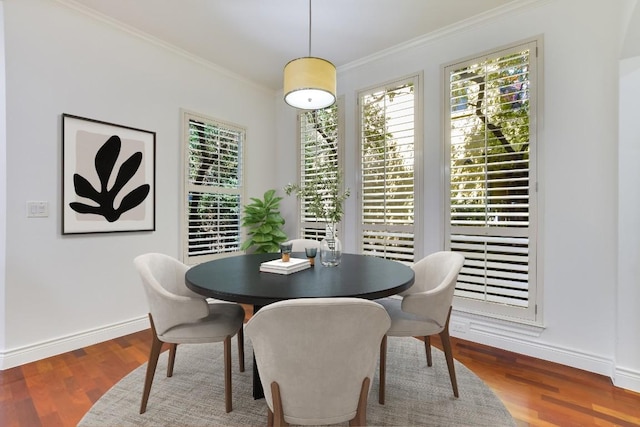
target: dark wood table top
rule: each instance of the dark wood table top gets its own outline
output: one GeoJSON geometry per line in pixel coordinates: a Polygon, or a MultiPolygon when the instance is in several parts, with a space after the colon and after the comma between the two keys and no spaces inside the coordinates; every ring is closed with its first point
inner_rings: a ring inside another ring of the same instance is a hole
{"type": "MultiPolygon", "coordinates": [[[[204,296],[234,302],[263,306],[278,301],[296,298],[337,297],[354,297],[368,299],[377,299],[396,294],[409,288],[414,282],[414,272],[410,267],[395,261],[369,256],[353,254],[343,254],[341,265],[334,267],[324,267],[317,256],[315,265],[305,270],[287,275],[260,272],[259,267],[262,262],[280,258],[280,254],[271,254],[250,254],[236,256],[205,262],[188,270],[185,277],[187,287],[193,291],[204,296]]],[[[294,258],[305,258],[304,253],[292,253],[294,258]]]]}

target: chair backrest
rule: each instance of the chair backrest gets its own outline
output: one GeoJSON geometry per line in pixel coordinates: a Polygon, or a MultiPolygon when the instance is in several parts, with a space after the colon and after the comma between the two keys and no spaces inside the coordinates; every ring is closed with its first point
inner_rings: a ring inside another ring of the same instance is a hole
{"type": "Polygon", "coordinates": [[[306,248],[320,248],[320,241],[309,239],[292,239],[287,243],[292,243],[292,252],[304,252],[306,248]]]}
{"type": "Polygon", "coordinates": [[[282,400],[285,421],[296,424],[332,424],[350,420],[355,417],[362,385],[365,378],[373,379],[381,340],[390,326],[390,319],[384,308],[375,302],[354,298],[317,298],[281,301],[264,307],[257,312],[245,326],[245,332],[251,339],[268,406],[273,410],[273,400],[270,386],[273,381],[278,383],[282,400]]]}
{"type": "Polygon", "coordinates": [[[139,273],[143,283],[149,306],[149,311],[152,315],[157,334],[160,336],[173,326],[183,323],[192,322],[208,315],[209,311],[205,297],[197,294],[187,288],[185,282],[185,274],[189,267],[172,257],[157,253],[147,253],[134,258],[134,264],[139,273]]]}
{"type": "Polygon", "coordinates": [[[458,275],[464,263],[465,257],[459,253],[448,251],[441,251],[429,255],[419,261],[412,266],[415,274],[414,284],[407,290],[401,293],[405,298],[402,308],[417,315],[420,309],[442,326],[448,315],[449,308],[452,302],[458,275]],[[411,304],[406,297],[428,292],[434,304],[427,305],[420,303],[420,307],[406,307],[411,304]]]}

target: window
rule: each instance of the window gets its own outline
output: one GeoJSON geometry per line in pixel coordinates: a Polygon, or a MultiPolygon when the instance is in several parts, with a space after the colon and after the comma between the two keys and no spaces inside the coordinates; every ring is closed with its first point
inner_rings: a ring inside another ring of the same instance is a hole
{"type": "Polygon", "coordinates": [[[502,317],[516,318],[527,321],[536,321],[536,181],[535,150],[536,94],[538,90],[536,76],[536,40],[445,67],[445,84],[448,88],[445,133],[449,171],[445,192],[449,194],[447,218],[447,245],[451,250],[461,252],[467,259],[459,276],[455,294],[456,308],[502,317]]]}
{"type": "Polygon", "coordinates": [[[415,163],[417,146],[416,131],[418,76],[359,93],[360,123],[360,159],[361,179],[359,196],[360,212],[360,247],[361,253],[410,263],[415,261],[416,251],[415,243],[416,227],[420,217],[416,212],[416,171],[415,163]]]}
{"type": "Polygon", "coordinates": [[[243,201],[242,163],[245,134],[244,129],[191,113],[184,112],[184,156],[185,162],[183,212],[184,257],[185,263],[192,264],[239,251],[241,236],[241,208],[243,201]]]}
{"type": "MultiPolygon", "coordinates": [[[[301,112],[298,117],[299,125],[300,151],[300,187],[313,186],[314,181],[321,175],[332,175],[337,178],[337,174],[341,166],[341,148],[338,121],[338,113],[339,109],[337,103],[324,109],[301,112]]],[[[301,198],[300,203],[300,238],[319,240],[324,239],[326,224],[322,219],[317,219],[309,209],[311,202],[310,198],[301,198]]]]}

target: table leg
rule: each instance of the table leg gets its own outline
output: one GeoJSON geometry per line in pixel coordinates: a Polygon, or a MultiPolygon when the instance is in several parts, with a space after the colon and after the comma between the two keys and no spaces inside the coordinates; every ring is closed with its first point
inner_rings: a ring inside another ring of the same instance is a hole
{"type": "MultiPolygon", "coordinates": [[[[264,391],[261,383],[254,352],[253,359],[253,395],[254,399],[260,399],[264,398],[264,391]]],[[[253,305],[253,315],[263,306],[253,305]]]]}
{"type": "Polygon", "coordinates": [[[253,395],[254,399],[260,399],[264,398],[264,393],[260,379],[258,370],[255,359],[255,355],[254,354],[253,361],[253,395]]]}

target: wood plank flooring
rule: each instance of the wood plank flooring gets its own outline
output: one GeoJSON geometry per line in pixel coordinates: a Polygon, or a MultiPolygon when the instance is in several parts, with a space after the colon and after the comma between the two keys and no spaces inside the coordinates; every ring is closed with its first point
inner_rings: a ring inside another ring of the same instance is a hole
{"type": "MultiPolygon", "coordinates": [[[[452,338],[454,357],[483,379],[500,398],[520,426],[640,426],[640,394],[614,387],[609,378],[591,373],[459,339],[452,338]]],[[[150,331],[146,330],[102,343],[0,372],[0,427],[45,427],[74,426],[99,398],[125,375],[147,361],[151,338],[150,331]]],[[[439,347],[439,341],[435,336],[431,343],[439,347]]]]}

